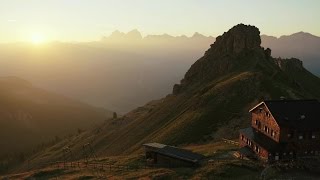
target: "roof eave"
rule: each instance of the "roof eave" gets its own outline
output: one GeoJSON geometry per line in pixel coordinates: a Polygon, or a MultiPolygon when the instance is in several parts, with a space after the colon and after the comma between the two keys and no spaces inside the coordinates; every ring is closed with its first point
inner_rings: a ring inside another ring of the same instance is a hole
{"type": "Polygon", "coordinates": [[[249,110],[250,113],[252,111],[261,105],[264,104],[266,105],[264,101],[261,102],[249,110]]]}
{"type": "Polygon", "coordinates": [[[157,152],[160,154],[165,155],[170,157],[179,159],[190,162],[196,163],[200,161],[202,159],[198,159],[196,160],[197,159],[192,159],[186,158],[179,156],[167,153],[165,153],[157,152]]]}

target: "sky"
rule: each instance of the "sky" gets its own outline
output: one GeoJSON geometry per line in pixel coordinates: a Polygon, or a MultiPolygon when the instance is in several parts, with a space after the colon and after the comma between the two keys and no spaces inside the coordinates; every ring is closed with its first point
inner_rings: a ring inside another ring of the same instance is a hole
{"type": "Polygon", "coordinates": [[[0,42],[35,41],[40,41],[45,39],[47,41],[89,41],[98,40],[103,36],[107,36],[113,31],[118,30],[127,32],[133,29],[137,29],[145,35],[150,34],[160,34],[167,33],[173,35],[185,35],[190,36],[195,32],[216,37],[229,29],[233,26],[240,23],[255,25],[259,28],[262,34],[277,36],[287,35],[302,31],[320,36],[320,12],[319,10],[320,4],[319,0],[215,0],[0,0],[0,42]]]}

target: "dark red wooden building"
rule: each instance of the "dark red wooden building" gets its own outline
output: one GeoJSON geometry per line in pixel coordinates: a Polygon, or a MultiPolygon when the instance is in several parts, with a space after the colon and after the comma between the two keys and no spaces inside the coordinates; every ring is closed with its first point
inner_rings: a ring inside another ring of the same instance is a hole
{"type": "Polygon", "coordinates": [[[262,102],[257,105],[250,110],[251,116],[251,127],[240,130],[240,137],[239,141],[241,146],[239,153],[243,156],[253,156],[266,161],[275,161],[283,159],[292,159],[309,156],[311,157],[320,155],[320,103],[316,100],[271,100],[262,102]]]}

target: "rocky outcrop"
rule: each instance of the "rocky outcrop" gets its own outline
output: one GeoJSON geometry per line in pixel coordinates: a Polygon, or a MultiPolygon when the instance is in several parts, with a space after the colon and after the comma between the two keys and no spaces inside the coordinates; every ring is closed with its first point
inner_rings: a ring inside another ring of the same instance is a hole
{"type": "Polygon", "coordinates": [[[271,50],[272,49],[268,48],[264,50],[265,55],[267,59],[270,59],[271,57],[271,50]]]}
{"type": "Polygon", "coordinates": [[[289,59],[285,59],[277,58],[278,59],[274,59],[276,64],[284,71],[293,71],[291,72],[302,70],[304,69],[302,61],[298,59],[294,58],[289,59]]]}
{"type": "Polygon", "coordinates": [[[259,29],[254,26],[239,24],[230,29],[227,33],[226,31],[222,36],[217,36],[216,41],[207,52],[208,53],[217,53],[221,54],[226,53],[239,53],[244,50],[250,50],[259,49],[261,44],[260,33],[259,29]]]}
{"type": "MultiPolygon", "coordinates": [[[[194,63],[186,74],[180,85],[175,85],[173,90],[173,94],[177,94],[184,91],[184,89],[202,81],[210,80],[217,76],[227,73],[239,64],[242,64],[238,62],[242,53],[252,51],[257,52],[258,56],[261,55],[264,57],[264,53],[263,48],[260,47],[261,42],[259,29],[253,26],[241,24],[235,26],[227,32],[217,38],[214,44],[212,44],[210,49],[206,51],[205,55],[201,58],[195,63],[194,63]]],[[[271,51],[270,49],[265,51],[265,54],[271,56],[271,51]]]]}

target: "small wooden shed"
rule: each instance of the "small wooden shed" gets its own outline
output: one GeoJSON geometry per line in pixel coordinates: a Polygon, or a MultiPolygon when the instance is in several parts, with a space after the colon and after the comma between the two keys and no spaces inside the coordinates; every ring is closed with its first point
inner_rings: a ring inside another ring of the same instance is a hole
{"type": "Polygon", "coordinates": [[[205,156],[202,155],[191,151],[171,146],[158,143],[150,143],[142,145],[145,147],[146,159],[148,164],[151,165],[156,165],[164,167],[195,167],[200,165],[205,156]]]}

